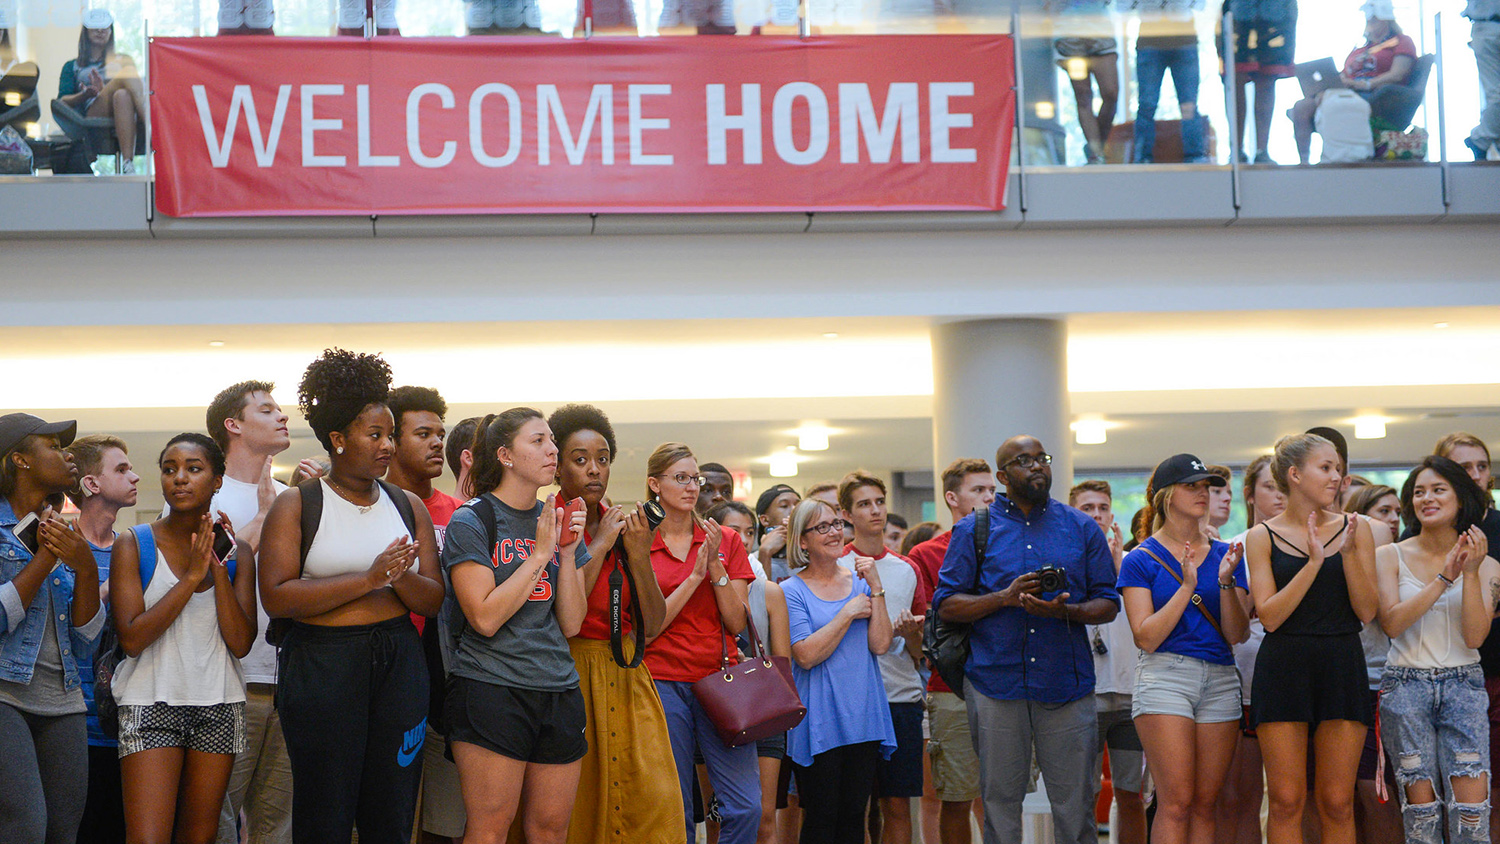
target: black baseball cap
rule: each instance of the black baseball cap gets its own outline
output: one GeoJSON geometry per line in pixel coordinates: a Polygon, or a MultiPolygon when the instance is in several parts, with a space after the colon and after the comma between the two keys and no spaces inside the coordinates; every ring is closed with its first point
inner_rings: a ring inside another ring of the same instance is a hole
{"type": "Polygon", "coordinates": [[[1319,426],[1308,429],[1305,433],[1320,436],[1330,441],[1334,446],[1341,460],[1347,469],[1349,461],[1349,454],[1347,440],[1338,430],[1325,426],[1319,426]]]}
{"type": "Polygon", "coordinates": [[[1184,453],[1172,456],[1160,463],[1153,473],[1150,482],[1150,490],[1159,491],[1170,485],[1195,482],[1206,479],[1210,481],[1210,486],[1221,487],[1227,485],[1227,481],[1221,476],[1207,470],[1205,464],[1193,455],[1184,453]]]}
{"type": "Polygon", "coordinates": [[[7,454],[19,445],[28,435],[56,435],[62,447],[71,444],[76,435],[77,423],[73,420],[63,422],[49,423],[31,414],[18,412],[0,416],[0,454],[7,454]]]}
{"type": "Polygon", "coordinates": [[[776,498],[787,492],[798,494],[794,488],[786,484],[776,484],[766,490],[757,498],[756,511],[757,516],[764,515],[776,498]]]}

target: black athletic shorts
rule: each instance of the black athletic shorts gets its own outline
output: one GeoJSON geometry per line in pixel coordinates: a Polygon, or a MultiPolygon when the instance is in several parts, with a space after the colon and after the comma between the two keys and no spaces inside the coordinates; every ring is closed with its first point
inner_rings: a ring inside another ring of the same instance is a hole
{"type": "Polygon", "coordinates": [[[546,692],[515,688],[455,676],[450,678],[446,703],[449,742],[469,743],[513,759],[537,764],[567,764],[581,759],[587,754],[588,746],[584,733],[586,721],[583,697],[577,688],[559,692],[546,692]]]}

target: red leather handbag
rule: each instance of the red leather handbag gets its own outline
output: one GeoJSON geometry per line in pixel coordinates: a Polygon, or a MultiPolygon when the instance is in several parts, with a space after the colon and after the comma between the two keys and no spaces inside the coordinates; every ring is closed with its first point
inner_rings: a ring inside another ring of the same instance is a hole
{"type": "Polygon", "coordinates": [[[722,741],[729,747],[738,747],[786,731],[800,723],[807,712],[796,690],[792,677],[790,662],[787,658],[768,656],[747,607],[746,619],[752,645],[752,655],[733,667],[729,663],[727,645],[721,641],[722,669],[695,682],[692,688],[696,699],[714,725],[722,741]]]}

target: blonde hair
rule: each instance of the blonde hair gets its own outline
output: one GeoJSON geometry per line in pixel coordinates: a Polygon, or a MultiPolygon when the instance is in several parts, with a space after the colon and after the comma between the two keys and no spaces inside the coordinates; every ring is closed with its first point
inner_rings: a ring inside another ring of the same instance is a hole
{"type": "Polygon", "coordinates": [[[801,547],[801,538],[817,517],[821,508],[837,518],[838,514],[832,506],[820,499],[812,498],[804,498],[795,507],[789,520],[786,550],[787,561],[790,568],[799,568],[807,566],[810,561],[806,550],[801,547]]]}
{"type": "Polygon", "coordinates": [[[1329,440],[1316,434],[1297,434],[1283,437],[1276,442],[1271,467],[1272,476],[1279,491],[1289,495],[1288,471],[1292,468],[1304,465],[1314,451],[1323,446],[1337,450],[1336,446],[1329,440]]]}
{"type": "Polygon", "coordinates": [[[648,500],[657,496],[651,491],[648,478],[662,475],[670,466],[683,459],[695,459],[691,449],[685,444],[678,442],[668,442],[658,446],[648,458],[647,469],[648,480],[646,494],[648,500]]]}
{"type": "Polygon", "coordinates": [[[1243,480],[1243,498],[1246,509],[1246,519],[1248,526],[1256,524],[1254,499],[1255,489],[1260,473],[1268,469],[1272,460],[1271,454],[1257,456],[1247,467],[1243,480]]]}

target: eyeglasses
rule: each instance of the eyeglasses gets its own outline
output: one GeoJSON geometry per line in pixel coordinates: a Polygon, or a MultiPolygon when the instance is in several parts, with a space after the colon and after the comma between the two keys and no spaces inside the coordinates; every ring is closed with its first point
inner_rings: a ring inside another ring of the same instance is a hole
{"type": "Polygon", "coordinates": [[[1028,454],[1022,454],[1001,465],[1002,470],[1013,464],[1017,465],[1023,469],[1030,469],[1038,465],[1050,465],[1053,459],[1051,454],[1043,453],[1035,456],[1028,454]]]}
{"type": "Polygon", "coordinates": [[[660,474],[656,476],[669,479],[679,486],[685,487],[694,485],[701,488],[707,485],[707,479],[701,475],[694,476],[687,473],[676,473],[672,475],[660,474]]]}
{"type": "Polygon", "coordinates": [[[842,520],[836,519],[831,521],[811,526],[805,529],[803,533],[815,532],[821,535],[827,535],[833,531],[842,532],[847,523],[842,520]]]}

